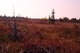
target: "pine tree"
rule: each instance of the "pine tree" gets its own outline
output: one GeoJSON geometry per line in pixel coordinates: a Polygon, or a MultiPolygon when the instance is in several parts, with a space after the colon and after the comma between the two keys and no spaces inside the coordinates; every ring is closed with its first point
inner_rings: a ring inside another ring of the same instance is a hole
{"type": "Polygon", "coordinates": [[[56,22],[55,21],[54,13],[55,15],[55,13],[53,8],[51,18],[49,14],[49,21],[52,23],[56,22]]]}

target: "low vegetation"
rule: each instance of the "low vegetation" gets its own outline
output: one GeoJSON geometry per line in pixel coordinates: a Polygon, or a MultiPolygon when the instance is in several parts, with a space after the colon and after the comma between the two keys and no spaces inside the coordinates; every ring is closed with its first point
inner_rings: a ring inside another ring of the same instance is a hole
{"type": "MultiPolygon", "coordinates": [[[[35,21],[31,19],[25,19],[24,21],[22,20],[18,21],[20,20],[17,20],[17,34],[19,38],[17,42],[16,40],[14,43],[13,36],[13,31],[8,25],[6,20],[1,20],[0,23],[0,53],[80,53],[80,24],[78,23],[68,23],[62,22],[64,23],[58,22],[55,21],[55,24],[50,24],[45,21],[39,20],[35,20],[35,21]],[[34,22],[31,22],[32,21],[34,22]],[[42,24],[43,23],[45,24],[42,24]]],[[[11,21],[11,26],[13,26],[13,21],[11,21]]]]}

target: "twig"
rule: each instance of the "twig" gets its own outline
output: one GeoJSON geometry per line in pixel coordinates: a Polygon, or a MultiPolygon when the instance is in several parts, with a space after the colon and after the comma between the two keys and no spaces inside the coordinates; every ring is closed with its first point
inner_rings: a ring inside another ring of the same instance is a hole
{"type": "Polygon", "coordinates": [[[50,51],[49,51],[42,46],[38,46],[40,47],[48,53],[50,53],[50,51]]]}

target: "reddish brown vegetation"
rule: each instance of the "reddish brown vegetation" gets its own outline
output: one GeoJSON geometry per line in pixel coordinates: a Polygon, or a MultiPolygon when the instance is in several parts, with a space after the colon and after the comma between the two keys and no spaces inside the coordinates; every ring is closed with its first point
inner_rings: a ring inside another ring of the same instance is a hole
{"type": "MultiPolygon", "coordinates": [[[[20,36],[19,41],[14,42],[13,39],[12,34],[13,36],[13,32],[11,28],[7,25],[7,21],[0,21],[0,53],[3,53],[1,52],[6,53],[4,52],[9,53],[21,53],[19,52],[26,53],[80,53],[80,24],[78,23],[79,24],[75,23],[77,24],[71,23],[58,23],[52,24],[46,23],[48,24],[42,24],[38,21],[36,20],[36,21],[33,21],[32,23],[28,23],[30,22],[26,20],[24,22],[22,21],[17,22],[18,31],[17,31],[19,38],[20,36]],[[36,22],[37,21],[38,22],[38,25],[36,22]]],[[[12,27],[13,26],[13,22],[11,22],[12,27]]]]}

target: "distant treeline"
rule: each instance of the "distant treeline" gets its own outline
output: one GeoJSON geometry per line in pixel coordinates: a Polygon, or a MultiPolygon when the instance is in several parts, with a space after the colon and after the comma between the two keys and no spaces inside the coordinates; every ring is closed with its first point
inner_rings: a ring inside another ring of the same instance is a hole
{"type": "Polygon", "coordinates": [[[56,21],[63,22],[68,22],[71,23],[69,22],[74,23],[80,23],[80,19],[72,18],[70,19],[66,17],[64,17],[62,18],[56,19],[56,21]]]}
{"type": "MultiPolygon", "coordinates": [[[[80,23],[80,19],[73,18],[69,19],[68,17],[62,17],[64,18],[54,19],[56,23],[57,20],[57,22],[61,22],[72,23],[80,23]]],[[[14,20],[14,17],[6,16],[0,16],[0,20],[5,20],[9,19],[10,20],[14,20]]],[[[20,17],[16,16],[16,18],[15,16],[16,20],[25,20],[30,19],[32,18],[24,17],[20,17]]],[[[49,21],[49,19],[45,18],[41,18],[43,19],[31,19],[34,20],[42,20],[42,22],[45,21],[49,21]]]]}
{"type": "MultiPolygon", "coordinates": [[[[0,19],[3,19],[4,20],[8,18],[10,19],[14,19],[13,15],[12,17],[10,16],[0,16],[0,19]]],[[[20,17],[16,16],[15,18],[18,19],[22,19],[26,17],[20,17]]]]}

